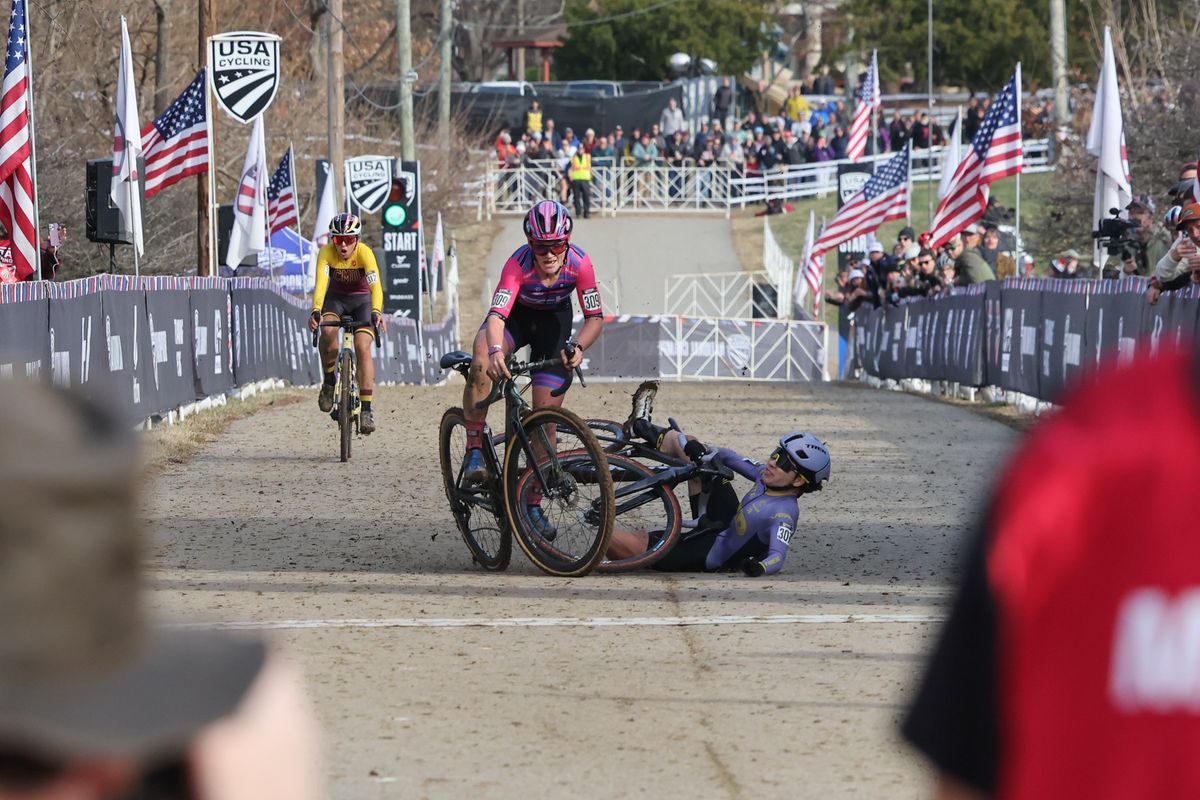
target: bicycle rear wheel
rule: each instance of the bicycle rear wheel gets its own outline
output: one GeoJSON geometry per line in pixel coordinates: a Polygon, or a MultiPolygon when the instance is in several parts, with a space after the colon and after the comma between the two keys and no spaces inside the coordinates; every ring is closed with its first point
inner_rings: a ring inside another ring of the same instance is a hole
{"type": "Polygon", "coordinates": [[[619,423],[611,420],[596,418],[588,418],[586,423],[596,436],[605,453],[618,453],[626,446],[627,438],[623,426],[619,423]]]}
{"type": "Polygon", "coordinates": [[[351,384],[353,380],[353,365],[351,354],[347,351],[343,351],[339,356],[339,371],[340,391],[338,417],[340,433],[340,458],[342,462],[348,461],[351,456],[352,433],[353,429],[351,384]]]}
{"type": "Polygon", "coordinates": [[[653,470],[634,460],[617,454],[609,454],[607,458],[614,486],[615,506],[614,537],[621,531],[645,531],[649,536],[648,549],[632,556],[610,559],[607,555],[597,566],[598,571],[606,573],[625,572],[649,566],[665,556],[679,539],[682,521],[680,503],[671,487],[660,482],[622,495],[622,489],[653,475],[653,470]]]}
{"type": "Polygon", "coordinates": [[[612,532],[614,508],[612,482],[602,449],[585,422],[573,413],[559,407],[533,410],[522,419],[522,428],[528,443],[516,436],[508,441],[504,460],[503,479],[508,520],[521,548],[537,567],[548,574],[559,576],[577,576],[589,573],[603,558],[612,532]]]}
{"type": "Polygon", "coordinates": [[[510,563],[512,539],[508,521],[503,509],[497,507],[503,496],[500,487],[498,464],[489,464],[491,475],[487,485],[479,487],[464,485],[462,475],[466,444],[465,416],[460,408],[450,408],[444,413],[439,428],[439,451],[444,487],[451,510],[464,541],[476,562],[489,571],[503,571],[510,563]]]}

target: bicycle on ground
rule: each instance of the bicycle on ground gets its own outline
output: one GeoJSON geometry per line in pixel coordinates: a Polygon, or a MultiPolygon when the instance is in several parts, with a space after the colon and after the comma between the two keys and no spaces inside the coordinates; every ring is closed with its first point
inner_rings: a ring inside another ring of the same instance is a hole
{"type": "MultiPolygon", "coordinates": [[[[446,496],[460,531],[475,560],[487,570],[502,570],[509,564],[513,534],[529,560],[547,574],[566,577],[586,575],[603,560],[613,528],[613,487],[602,447],[585,421],[561,406],[532,409],[523,398],[515,377],[544,370],[562,362],[556,357],[534,362],[518,362],[510,356],[507,364],[512,377],[495,382],[488,397],[476,404],[480,409],[503,398],[505,405],[505,433],[496,437],[485,425],[482,450],[489,478],[477,485],[465,480],[463,464],[466,447],[466,422],[461,407],[446,410],[439,425],[439,453],[446,496]],[[538,508],[548,524],[534,524],[530,510],[538,508]]],[[[457,371],[466,379],[472,356],[459,350],[442,355],[440,367],[457,371]]],[[[551,394],[559,397],[570,387],[573,373],[568,373],[566,383],[551,394]]]]}

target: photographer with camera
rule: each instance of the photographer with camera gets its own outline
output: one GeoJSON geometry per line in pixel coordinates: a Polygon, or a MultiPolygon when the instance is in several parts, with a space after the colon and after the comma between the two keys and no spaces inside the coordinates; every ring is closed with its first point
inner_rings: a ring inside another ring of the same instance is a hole
{"type": "Polygon", "coordinates": [[[1106,251],[1110,257],[1105,260],[1102,277],[1112,279],[1124,277],[1150,275],[1171,244],[1166,234],[1158,229],[1154,223],[1155,206],[1149,197],[1141,195],[1127,206],[1128,221],[1117,218],[1102,220],[1096,238],[1107,239],[1106,251]]]}
{"type": "Polygon", "coordinates": [[[1154,275],[1146,292],[1147,300],[1151,305],[1155,304],[1163,291],[1171,291],[1193,282],[1200,283],[1200,203],[1190,203],[1184,207],[1178,216],[1175,227],[1179,235],[1168,251],[1157,263],[1154,275]]]}

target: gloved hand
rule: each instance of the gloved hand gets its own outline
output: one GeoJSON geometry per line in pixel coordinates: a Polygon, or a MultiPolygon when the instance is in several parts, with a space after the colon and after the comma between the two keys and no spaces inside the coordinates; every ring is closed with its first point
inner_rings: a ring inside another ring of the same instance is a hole
{"type": "Polygon", "coordinates": [[[686,456],[695,463],[699,464],[708,451],[708,448],[702,443],[694,439],[690,439],[685,445],[683,449],[686,456]]]}
{"type": "Polygon", "coordinates": [[[752,556],[746,558],[742,564],[742,570],[745,575],[749,577],[759,577],[765,574],[765,566],[758,560],[752,556]]]}

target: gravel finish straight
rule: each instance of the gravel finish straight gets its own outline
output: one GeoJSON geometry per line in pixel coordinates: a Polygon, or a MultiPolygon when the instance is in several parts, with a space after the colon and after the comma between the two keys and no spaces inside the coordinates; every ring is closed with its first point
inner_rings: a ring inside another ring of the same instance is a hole
{"type": "MultiPolygon", "coordinates": [[[[151,586],[157,608],[173,618],[264,627],[302,662],[325,733],[330,796],[343,800],[404,797],[915,798],[927,793],[931,775],[896,736],[896,724],[933,636],[957,565],[962,538],[1016,435],[1011,429],[958,408],[856,386],[723,383],[664,384],[657,397],[656,420],[671,415],[701,439],[764,458],[784,431],[805,427],[830,442],[834,477],[825,491],[802,499],[801,517],[783,573],[772,578],[652,573],[551,580],[533,570],[516,548],[509,572],[486,574],[473,565],[451,519],[441,486],[435,438],[441,412],[461,399],[461,380],[440,388],[385,387],[376,393],[377,434],[357,441],[351,463],[338,463],[335,426],[310,402],[276,408],[241,421],[190,461],[160,474],[146,510],[154,533],[151,586]]],[[[633,385],[600,384],[570,391],[567,406],[584,415],[624,419],[633,385]]]]}
{"type": "MultiPolygon", "coordinates": [[[[571,239],[587,252],[596,268],[598,280],[602,283],[617,278],[620,288],[619,313],[637,315],[662,314],[665,307],[665,280],[668,275],[702,273],[741,272],[742,268],[733,248],[729,221],[722,216],[700,217],[675,217],[651,215],[614,218],[578,219],[571,239]]],[[[484,292],[484,309],[490,306],[490,293],[498,281],[501,269],[514,250],[525,242],[521,218],[504,220],[489,257],[484,292]]]]}

